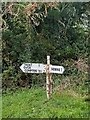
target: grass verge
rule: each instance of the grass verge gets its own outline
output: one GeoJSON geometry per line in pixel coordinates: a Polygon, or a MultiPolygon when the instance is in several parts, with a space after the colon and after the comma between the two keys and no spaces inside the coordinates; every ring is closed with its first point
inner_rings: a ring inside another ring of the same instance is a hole
{"type": "Polygon", "coordinates": [[[53,94],[50,100],[47,100],[46,95],[46,93],[44,89],[40,88],[33,88],[29,89],[17,90],[16,92],[12,93],[8,92],[7,94],[3,94],[2,99],[2,117],[5,118],[87,118],[88,116],[88,108],[87,104],[82,97],[77,97],[72,95],[65,91],[62,93],[57,92],[53,93],[53,94]]]}

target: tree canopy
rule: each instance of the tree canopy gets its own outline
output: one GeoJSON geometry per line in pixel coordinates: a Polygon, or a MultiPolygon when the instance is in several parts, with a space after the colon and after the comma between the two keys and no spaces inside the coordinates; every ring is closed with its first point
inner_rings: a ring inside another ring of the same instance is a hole
{"type": "Polygon", "coordinates": [[[36,2],[28,3],[20,3],[16,2],[12,3],[8,3],[2,3],[2,47],[2,56],[3,68],[2,66],[4,86],[8,86],[8,83],[4,81],[17,81],[12,83],[17,86],[20,79],[27,79],[31,80],[31,75],[27,75],[27,74],[22,75],[22,73],[19,68],[22,63],[29,62],[33,62],[46,63],[46,56],[49,55],[51,56],[51,63],[57,64],[59,65],[65,61],[70,59],[77,60],[81,57],[82,58],[86,57],[87,59],[89,55],[88,50],[89,46],[88,42],[89,34],[89,3],[74,3],[58,3],[54,2],[42,3],[34,3],[36,2]]]}

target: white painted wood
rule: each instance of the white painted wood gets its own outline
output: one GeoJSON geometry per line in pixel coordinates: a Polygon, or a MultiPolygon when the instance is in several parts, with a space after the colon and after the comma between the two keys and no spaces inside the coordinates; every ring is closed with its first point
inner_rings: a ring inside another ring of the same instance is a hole
{"type": "Polygon", "coordinates": [[[65,70],[63,66],[50,65],[49,69],[50,73],[52,73],[63,74],[64,70],[65,70]]]}
{"type": "Polygon", "coordinates": [[[50,61],[50,56],[47,56],[47,60],[46,73],[46,89],[47,95],[47,99],[50,99],[50,75],[49,71],[50,61]]]}
{"type": "Polygon", "coordinates": [[[46,72],[45,67],[45,65],[40,63],[25,63],[21,65],[20,68],[24,73],[45,73],[46,72]]]}
{"type": "Polygon", "coordinates": [[[47,56],[47,63],[49,66],[50,62],[50,56],[47,56]]]}

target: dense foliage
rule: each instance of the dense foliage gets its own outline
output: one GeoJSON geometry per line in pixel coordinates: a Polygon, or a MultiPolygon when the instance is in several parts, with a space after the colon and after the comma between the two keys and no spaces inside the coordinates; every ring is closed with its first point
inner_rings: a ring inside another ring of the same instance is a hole
{"type": "MultiPolygon", "coordinates": [[[[67,76],[72,74],[76,72],[75,64],[73,67],[74,61],[72,64],[72,60],[77,62],[80,58],[86,58],[86,61],[89,55],[88,52],[89,43],[88,45],[89,29],[88,23],[89,21],[89,3],[2,3],[2,55],[2,61],[3,65],[2,66],[3,78],[2,83],[3,81],[3,87],[5,88],[9,87],[11,88],[15,88],[19,86],[30,86],[38,81],[42,80],[42,76],[40,75],[24,74],[19,68],[21,64],[27,62],[31,62],[46,63],[46,56],[49,55],[51,56],[51,64],[53,64],[64,65],[66,69],[65,74],[67,76]]],[[[41,84],[41,85],[44,84],[44,80],[41,84]]]]}

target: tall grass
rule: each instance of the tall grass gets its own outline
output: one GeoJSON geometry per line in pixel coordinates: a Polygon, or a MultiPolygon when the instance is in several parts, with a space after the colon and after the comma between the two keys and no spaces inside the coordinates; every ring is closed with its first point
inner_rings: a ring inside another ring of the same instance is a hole
{"type": "Polygon", "coordinates": [[[17,90],[16,92],[12,93],[8,92],[8,93],[3,95],[3,102],[2,117],[5,118],[39,118],[84,118],[88,117],[88,106],[87,104],[81,96],[75,96],[71,94],[68,93],[70,92],[63,91],[63,93],[58,92],[54,92],[50,100],[47,100],[46,95],[46,91],[44,89],[40,88],[31,88],[33,89],[29,89],[17,90]]]}

